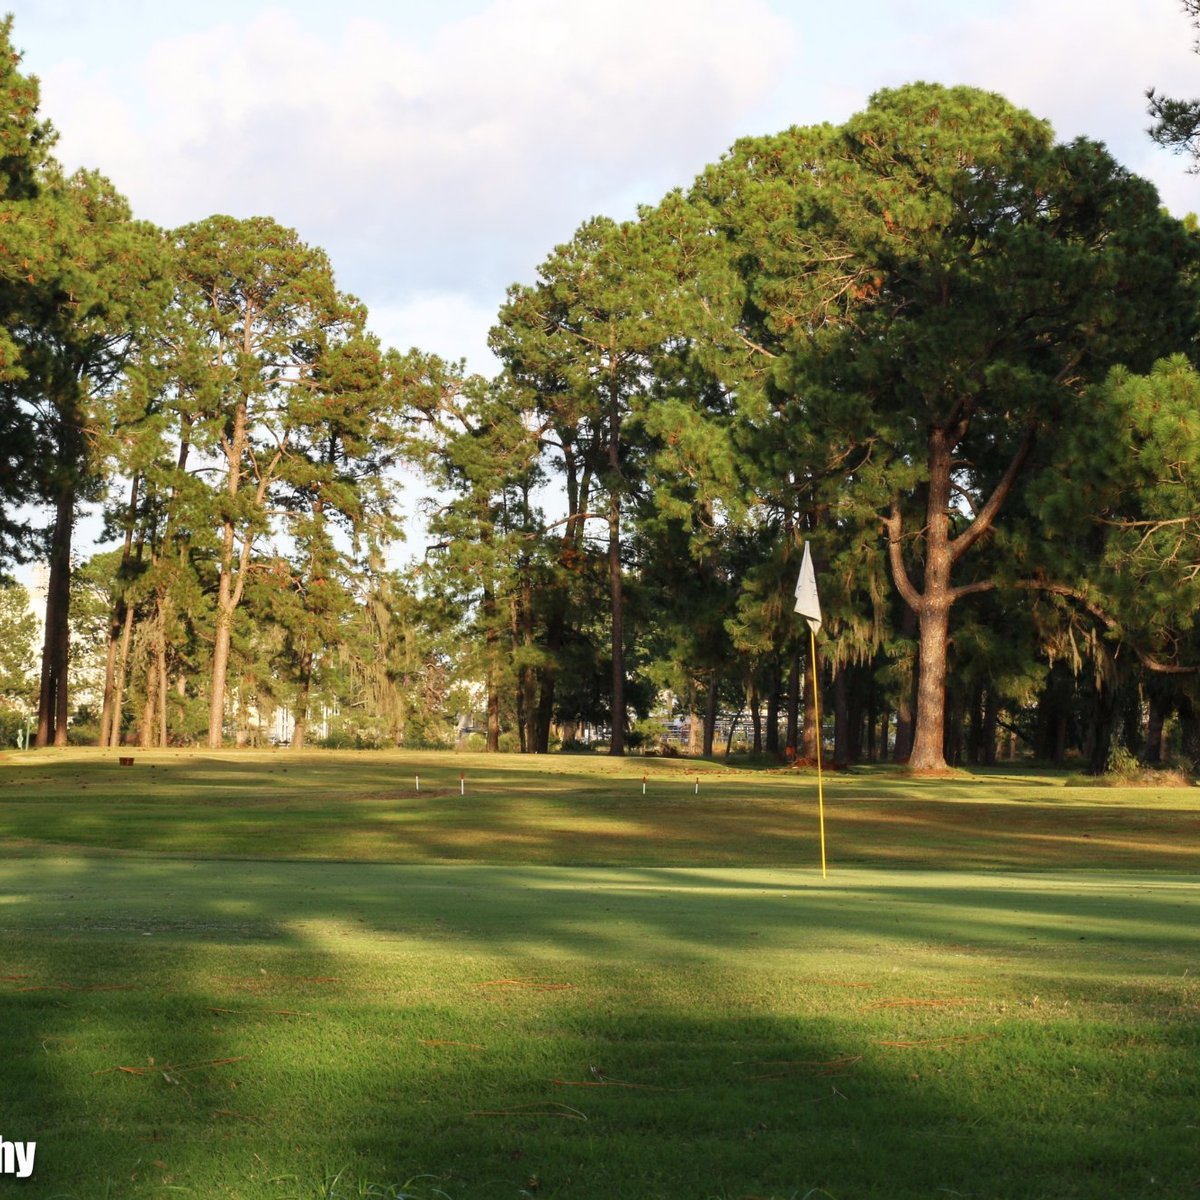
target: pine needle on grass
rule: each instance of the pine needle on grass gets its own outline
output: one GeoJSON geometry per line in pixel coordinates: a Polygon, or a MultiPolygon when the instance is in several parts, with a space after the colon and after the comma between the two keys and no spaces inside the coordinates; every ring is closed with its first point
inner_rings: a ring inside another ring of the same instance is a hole
{"type": "Polygon", "coordinates": [[[985,1041],[997,1036],[993,1034],[984,1034],[971,1036],[949,1036],[915,1040],[879,1040],[874,1043],[882,1047],[897,1048],[935,1048],[954,1045],[961,1045],[985,1041]]]}
{"type": "Polygon", "coordinates": [[[573,990],[576,985],[568,983],[545,983],[537,981],[512,979],[500,979],[481,982],[479,987],[513,987],[547,991],[564,990],[573,990]]]}
{"type": "Polygon", "coordinates": [[[230,1065],[246,1061],[248,1056],[215,1059],[176,1066],[169,1064],[159,1066],[152,1061],[147,1067],[135,1067],[119,1065],[91,1072],[93,1076],[117,1072],[140,1076],[162,1073],[178,1074],[206,1068],[230,1065]]]}
{"type": "Polygon", "coordinates": [[[876,1001],[866,1007],[873,1008],[929,1007],[941,1007],[974,1003],[974,1001],[966,998],[941,999],[893,998],[876,1001]]]}
{"type": "Polygon", "coordinates": [[[467,1117],[554,1117],[585,1122],[590,1119],[577,1109],[570,1106],[551,1102],[549,1105],[524,1105],[502,1110],[479,1110],[468,1112],[467,1117]]]}

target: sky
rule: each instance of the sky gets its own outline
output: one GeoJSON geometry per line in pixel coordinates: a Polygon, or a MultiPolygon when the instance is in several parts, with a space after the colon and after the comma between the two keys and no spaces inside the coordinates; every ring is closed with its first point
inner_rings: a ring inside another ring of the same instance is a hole
{"type": "Polygon", "coordinates": [[[489,374],[495,369],[485,338],[509,284],[534,280],[538,264],[584,221],[598,213],[622,219],[690,181],[739,137],[850,117],[876,89],[916,80],[983,86],[1050,120],[1061,140],[1084,136],[1104,141],[1122,164],[1155,182],[1166,205],[1179,216],[1200,208],[1200,178],[1146,137],[1145,90],[1152,85],[1171,95],[1200,95],[1196,35],[1177,0],[609,0],[338,0],[207,0],[203,5],[141,0],[7,0],[24,69],[41,80],[42,111],[59,130],[58,157],[67,166],[99,169],[130,199],[135,215],[172,228],[218,213],[272,216],[330,254],[340,286],[367,303],[373,329],[387,345],[433,351],[489,374]]]}

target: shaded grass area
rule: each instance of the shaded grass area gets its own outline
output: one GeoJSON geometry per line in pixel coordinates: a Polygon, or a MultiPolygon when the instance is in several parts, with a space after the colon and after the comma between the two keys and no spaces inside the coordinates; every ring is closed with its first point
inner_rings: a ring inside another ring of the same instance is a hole
{"type": "MultiPolygon", "coordinates": [[[[40,752],[5,755],[0,763],[0,845],[97,851],[116,850],[184,855],[392,862],[478,862],[577,865],[800,865],[815,861],[818,851],[814,776],[806,771],[733,769],[691,761],[427,754],[137,752],[133,768],[120,768],[113,752],[40,752]]],[[[827,825],[831,861],[839,864],[946,867],[1188,869],[1200,860],[1200,806],[1196,789],[1066,788],[1066,776],[984,773],[931,783],[886,770],[827,776],[827,825]]]]}
{"type": "Polygon", "coordinates": [[[1196,1132],[1200,926],[1200,887],[1191,877],[1076,873],[1017,875],[850,870],[823,884],[811,870],[419,866],[161,861],[92,858],[12,859],[0,868],[0,1029],[4,1066],[0,1127],[5,1137],[38,1140],[37,1170],[21,1194],[42,1197],[314,1197],[410,1183],[409,1195],[464,1197],[800,1197],[819,1187],[837,1200],[851,1197],[1188,1195],[1200,1179],[1196,1132]]]}
{"type": "Polygon", "coordinates": [[[34,1179],[0,1184],[46,1200],[180,1196],[262,1199],[552,1197],[574,1200],[745,1200],[1186,1196],[1200,1193],[1200,879],[1200,819],[1193,790],[1065,788],[1065,777],[996,772],[929,782],[872,770],[827,779],[830,879],[820,880],[813,776],[691,762],[402,754],[136,753],[132,769],[101,752],[0,754],[0,1137],[38,1142],[34,1179]]]}

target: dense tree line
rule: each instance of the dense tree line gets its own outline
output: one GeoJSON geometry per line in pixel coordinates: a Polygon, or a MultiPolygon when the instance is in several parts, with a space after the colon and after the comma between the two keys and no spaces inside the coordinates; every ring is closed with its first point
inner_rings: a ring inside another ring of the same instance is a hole
{"type": "Polygon", "coordinates": [[[37,718],[38,745],[64,743],[72,720],[102,745],[204,742],[259,736],[265,716],[286,709],[292,746],[305,745],[318,712],[324,732],[353,744],[445,744],[460,713],[478,712],[486,748],[543,752],[601,726],[613,754],[655,737],[663,715],[689,716],[694,752],[714,753],[719,722],[746,713],[755,751],[811,757],[816,750],[814,675],[790,600],[803,542],[813,545],[827,618],[817,669],[838,761],[891,757],[923,769],[994,760],[1003,741],[1052,760],[1075,748],[1102,770],[1118,738],[1148,760],[1160,758],[1171,713],[1189,754],[1200,757],[1197,512],[1200,414],[1196,229],[1165,214],[1153,189],[1092,142],[1055,143],[1049,126],[990,92],[919,84],[882,92],[849,121],[742,140],[685,188],[623,222],[595,216],[506,296],[490,340],[503,369],[491,380],[425,353],[385,350],[367,331],[363,305],[338,290],[328,257],[270,219],[214,216],[171,232],[141,223],[100,175],[64,176],[4,25],[0,77],[7,105],[0,151],[0,496],[0,553],[9,563],[42,555],[50,567],[37,718]],[[401,526],[396,471],[419,472],[429,488],[427,540],[405,568],[388,565],[401,526]],[[72,533],[81,504],[102,500],[114,548],[72,567],[72,533]],[[91,727],[70,706],[72,628],[98,664],[91,727]]]}

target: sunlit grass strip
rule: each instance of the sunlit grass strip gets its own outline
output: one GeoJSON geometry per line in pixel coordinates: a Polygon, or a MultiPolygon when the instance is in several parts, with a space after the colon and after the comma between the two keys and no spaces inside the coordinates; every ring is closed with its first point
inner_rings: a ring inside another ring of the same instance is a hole
{"type": "MultiPolygon", "coordinates": [[[[414,754],[167,753],[137,754],[134,768],[119,768],[111,752],[36,752],[0,760],[0,842],[9,852],[48,849],[231,857],[393,862],[493,862],[592,865],[805,865],[819,860],[815,777],[801,770],[745,770],[667,760],[611,760],[603,758],[414,754]]],[[[1063,775],[988,774],[919,782],[892,771],[871,770],[828,778],[828,840],[838,870],[857,865],[1025,869],[1106,868],[1181,870],[1200,862],[1200,830],[1195,789],[1066,789],[1063,775]]]]}

